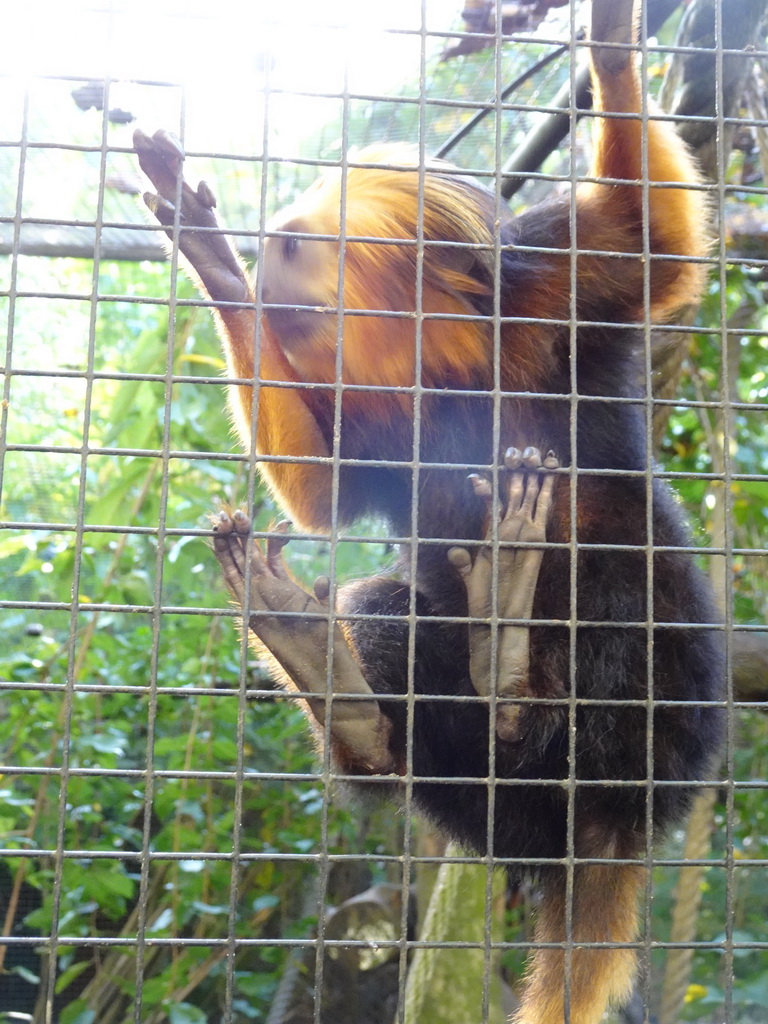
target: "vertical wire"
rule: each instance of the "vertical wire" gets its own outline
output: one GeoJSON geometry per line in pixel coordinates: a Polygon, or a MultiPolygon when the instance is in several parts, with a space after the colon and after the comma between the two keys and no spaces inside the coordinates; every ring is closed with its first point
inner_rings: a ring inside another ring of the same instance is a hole
{"type": "MultiPolygon", "coordinates": [[[[5,464],[8,447],[8,425],[11,394],[19,265],[19,255],[23,205],[23,194],[28,150],[30,102],[28,83],[24,90],[20,129],[18,174],[14,210],[8,302],[7,328],[2,399],[0,403],[0,507],[2,507],[5,464]]],[[[44,963],[45,945],[49,946],[49,975],[53,970],[54,952],[50,944],[41,942],[41,964],[44,963]]],[[[5,970],[5,958],[10,947],[8,943],[10,936],[3,936],[2,957],[0,961],[0,970],[5,970]]],[[[22,873],[27,871],[26,862],[22,862],[19,869],[22,873]]],[[[65,694],[65,701],[71,701],[71,696],[65,694]]]]}
{"type": "Polygon", "coordinates": [[[335,609],[338,590],[337,565],[339,526],[339,498],[342,418],[344,391],[344,330],[346,307],[345,283],[346,279],[347,205],[349,167],[349,64],[345,62],[341,95],[342,109],[342,129],[340,171],[339,247],[338,253],[336,346],[333,392],[334,400],[331,496],[329,552],[329,585],[327,631],[327,652],[324,735],[322,773],[323,797],[321,811],[321,854],[319,859],[317,892],[318,916],[316,942],[314,1024],[322,1024],[322,1011],[327,894],[329,873],[328,811],[331,799],[332,771],[331,757],[332,719],[334,708],[334,645],[337,621],[335,609]]]}
{"type": "MultiPolygon", "coordinates": [[[[72,600],[69,618],[69,634],[67,642],[67,661],[61,742],[62,755],[55,844],[48,973],[46,978],[43,1014],[45,1024],[53,1024],[54,1016],[62,893],[64,881],[68,789],[71,755],[71,740],[76,664],[76,653],[80,607],[80,581],[82,576],[89,445],[93,397],[96,330],[98,315],[100,259],[108,146],[108,101],[102,115],[98,189],[94,222],[94,254],[89,302],[90,306],[83,409],[83,433],[80,457],[72,575],[72,600]]],[[[110,4],[109,31],[114,28],[114,11],[110,4]]],[[[105,75],[105,100],[108,94],[109,77],[105,75]]]]}
{"type": "Polygon", "coordinates": [[[21,125],[21,133],[18,145],[19,151],[19,161],[13,221],[13,234],[10,258],[10,276],[8,294],[8,309],[2,397],[0,401],[0,500],[2,499],[4,486],[5,462],[7,451],[8,426],[13,370],[13,357],[18,279],[20,238],[21,234],[23,189],[27,161],[29,122],[29,91],[26,87],[24,91],[21,125]]]}
{"type": "Polygon", "coordinates": [[[573,965],[573,920],[576,792],[577,631],[578,539],[577,497],[578,487],[578,418],[579,402],[577,369],[578,347],[578,239],[577,190],[579,181],[576,144],[578,113],[576,105],[577,89],[577,54],[581,45],[576,33],[576,10],[572,4],[569,11],[569,28],[571,59],[569,65],[570,91],[569,117],[570,123],[570,153],[569,254],[570,292],[569,315],[570,387],[569,403],[570,407],[569,440],[571,453],[569,479],[570,484],[569,605],[569,689],[568,712],[568,760],[565,870],[566,874],[564,915],[565,919],[564,950],[564,1006],[565,1024],[570,1024],[570,1011],[573,965]]]}
{"type": "Polygon", "coordinates": [[[419,497],[423,351],[424,203],[426,164],[426,72],[427,0],[420,0],[419,46],[417,211],[414,321],[414,356],[413,421],[409,558],[408,586],[409,590],[408,611],[406,726],[403,847],[401,884],[402,888],[398,974],[399,981],[398,990],[397,1021],[404,1021],[408,947],[407,942],[407,918],[412,862],[413,831],[412,826],[414,774],[413,749],[415,718],[415,671],[416,657],[418,564],[419,560],[419,497]]]}
{"type": "MultiPolygon", "coordinates": [[[[715,29],[714,34],[715,56],[716,180],[718,208],[718,256],[721,363],[720,416],[723,427],[723,477],[725,573],[726,587],[733,578],[733,545],[731,465],[730,439],[728,427],[731,422],[730,407],[730,377],[728,360],[727,263],[725,217],[727,154],[724,144],[726,133],[723,88],[723,43],[722,3],[715,3],[715,29]]],[[[732,596],[726,592],[723,596],[725,633],[726,707],[725,793],[726,797],[725,861],[726,877],[724,966],[725,980],[725,1024],[735,1021],[733,990],[735,889],[734,866],[735,782],[735,716],[733,686],[733,651],[732,647],[734,620],[732,596]]]]}
{"type": "MultiPolygon", "coordinates": [[[[151,840],[154,792],[154,744],[157,713],[157,694],[160,638],[162,627],[162,601],[169,488],[173,384],[176,335],[177,290],[179,275],[179,239],[182,175],[178,177],[176,188],[169,288],[167,353],[164,380],[163,420],[160,457],[162,465],[154,581],[151,613],[151,648],[147,704],[147,727],[140,877],[137,920],[136,987],[133,1010],[135,1024],[143,1024],[142,1006],[146,949],[146,935],[150,893],[151,840]]],[[[181,139],[183,144],[186,115],[186,96],[182,87],[180,98],[180,119],[181,139]]],[[[104,114],[106,125],[109,105],[105,103],[104,114]]]]}
{"type": "MultiPolygon", "coordinates": [[[[227,933],[227,955],[225,971],[225,993],[222,1024],[233,1024],[235,1018],[234,1003],[237,993],[236,982],[237,930],[242,862],[242,826],[244,809],[245,743],[246,718],[248,711],[248,678],[250,595],[252,572],[253,537],[249,534],[246,544],[246,569],[244,577],[245,602],[242,608],[243,626],[239,652],[236,731],[236,758],[234,786],[233,828],[227,933]]],[[[258,480],[256,448],[256,439],[261,381],[260,377],[261,353],[261,275],[257,273],[255,292],[251,411],[250,434],[250,456],[247,466],[247,513],[252,523],[254,495],[258,480]]],[[[261,170],[257,248],[257,268],[261,267],[265,235],[268,175],[270,114],[270,60],[264,59],[264,71],[261,170]]]]}
{"type": "MultiPolygon", "coordinates": [[[[491,475],[492,486],[490,543],[491,547],[491,611],[489,627],[491,635],[489,694],[486,847],[485,866],[484,951],[482,1006],[482,1021],[490,1019],[490,998],[493,945],[493,896],[496,777],[496,746],[498,705],[499,645],[499,542],[500,509],[499,476],[506,482],[506,473],[499,470],[499,460],[501,445],[501,226],[505,204],[501,194],[501,175],[502,161],[501,146],[503,109],[502,94],[502,31],[501,0],[496,0],[494,48],[494,197],[495,219],[493,238],[494,253],[492,342],[493,360],[491,475]]],[[[474,558],[483,557],[477,549],[474,558]]]]}
{"type": "MultiPolygon", "coordinates": [[[[648,59],[646,7],[641,5],[639,32],[640,90],[641,108],[637,118],[640,123],[640,162],[642,257],[642,304],[643,380],[642,406],[644,415],[645,451],[644,475],[646,514],[645,564],[646,568],[646,602],[645,620],[646,642],[646,716],[645,847],[644,858],[646,869],[643,911],[643,939],[646,960],[649,964],[652,936],[651,904],[653,896],[653,852],[654,834],[653,819],[654,797],[654,703],[655,696],[654,671],[655,621],[654,580],[654,497],[653,490],[655,471],[653,449],[653,416],[654,412],[651,307],[651,282],[652,262],[650,228],[650,203],[651,197],[649,147],[648,59]]],[[[649,1005],[650,973],[646,970],[645,1001],[649,1005]]],[[[638,59],[633,49],[628,56],[636,64],[638,59]]]]}

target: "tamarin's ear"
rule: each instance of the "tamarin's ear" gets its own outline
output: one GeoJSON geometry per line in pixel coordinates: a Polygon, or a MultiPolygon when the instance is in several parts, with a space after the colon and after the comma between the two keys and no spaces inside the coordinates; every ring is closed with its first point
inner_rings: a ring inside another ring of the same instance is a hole
{"type": "Polygon", "coordinates": [[[502,241],[501,228],[511,217],[503,203],[501,211],[497,214],[495,197],[489,190],[457,173],[449,173],[441,162],[437,173],[428,167],[424,185],[424,280],[445,293],[463,297],[476,307],[475,299],[493,295],[496,270],[496,249],[502,241]]]}
{"type": "Polygon", "coordinates": [[[487,260],[469,247],[453,246],[434,246],[424,261],[424,275],[427,280],[442,291],[467,298],[472,302],[472,298],[493,295],[493,280],[488,277],[487,260]]]}

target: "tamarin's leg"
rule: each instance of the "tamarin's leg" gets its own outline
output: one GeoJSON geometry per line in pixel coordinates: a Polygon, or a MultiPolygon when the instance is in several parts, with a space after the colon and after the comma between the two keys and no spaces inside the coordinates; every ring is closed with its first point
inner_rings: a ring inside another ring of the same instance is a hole
{"type": "Polygon", "coordinates": [[[560,877],[550,876],[545,880],[535,928],[535,941],[543,943],[563,943],[565,948],[538,948],[531,959],[529,980],[523,994],[521,1007],[513,1018],[513,1024],[598,1024],[609,1005],[621,1005],[631,994],[637,956],[633,949],[580,949],[578,943],[601,942],[629,943],[636,939],[637,900],[645,879],[644,870],[638,866],[613,864],[604,866],[589,864],[574,867],[571,933],[567,935],[565,871],[560,877]],[[565,1016],[566,992],[570,1016],[565,1016]]]}
{"type": "Polygon", "coordinates": [[[338,623],[334,624],[329,651],[327,581],[321,578],[315,585],[315,597],[304,591],[290,578],[283,562],[281,550],[287,542],[287,537],[270,538],[264,553],[250,537],[250,520],[239,510],[231,514],[223,511],[215,518],[214,548],[230,591],[248,616],[247,625],[272,654],[298,692],[318,696],[305,698],[315,719],[323,726],[327,715],[331,716],[331,735],[334,743],[350,754],[352,763],[371,772],[388,773],[394,769],[389,749],[390,721],[381,713],[379,705],[349,648],[338,623]],[[328,687],[329,659],[333,689],[328,687]],[[246,593],[246,577],[249,571],[250,586],[246,593]]]}
{"type": "MultiPolygon", "coordinates": [[[[651,320],[663,320],[700,296],[707,268],[700,262],[687,262],[679,257],[704,258],[710,249],[709,217],[699,184],[702,178],[671,121],[658,119],[653,102],[645,98],[636,53],[627,48],[637,41],[635,12],[640,6],[632,0],[594,0],[592,7],[591,59],[593,94],[593,155],[589,177],[602,180],[580,183],[573,195],[528,209],[517,220],[522,245],[568,248],[571,244],[572,202],[576,202],[577,258],[577,312],[578,318],[636,320],[644,316],[645,277],[649,276],[651,320]],[[632,254],[630,258],[615,258],[612,253],[632,254]],[[645,257],[646,227],[650,261],[645,257]]],[[[516,307],[540,316],[545,309],[548,316],[568,318],[573,297],[570,256],[554,259],[516,307]]]]}
{"type": "MultiPolygon", "coordinates": [[[[217,199],[204,181],[194,191],[181,176],[184,151],[174,135],[162,129],[150,137],[138,129],[134,134],[134,144],[142,169],[158,192],[144,194],[144,201],[172,239],[177,200],[179,204],[179,248],[199,288],[217,305],[214,311],[231,377],[249,380],[256,376],[264,381],[298,382],[295,374],[264,323],[257,328],[254,292],[243,263],[220,228],[213,212],[217,199]],[[255,356],[257,341],[259,358],[255,356]]],[[[288,460],[305,457],[329,458],[331,452],[299,388],[260,385],[255,396],[253,386],[232,385],[230,396],[235,422],[246,450],[252,447],[252,402],[258,401],[256,452],[261,455],[278,455],[288,460]]],[[[329,464],[288,461],[266,463],[263,470],[291,509],[331,509],[332,470],[329,464]]],[[[301,526],[312,527],[323,523],[302,522],[301,526]]]]}
{"type": "MultiPolygon", "coordinates": [[[[594,111],[621,114],[637,113],[638,117],[596,117],[594,123],[593,177],[626,180],[628,184],[585,184],[578,188],[579,247],[595,249],[623,249],[621,234],[615,225],[625,224],[641,237],[646,202],[650,251],[657,254],[701,256],[708,250],[707,221],[700,192],[694,189],[652,186],[645,191],[640,183],[645,177],[650,183],[698,183],[700,178],[685,146],[671,123],[654,118],[655,108],[651,100],[644,100],[637,55],[629,49],[593,47],[591,52],[594,111]]],[[[705,269],[702,265],[654,259],[650,266],[651,312],[654,317],[664,317],[687,302],[694,301],[701,290],[705,269]]],[[[593,0],[591,37],[594,43],[632,44],[636,42],[640,6],[631,0],[593,0]]],[[[642,262],[630,259],[621,266],[630,268],[628,288],[642,284],[642,262]]],[[[600,291],[598,265],[593,276],[587,259],[587,286],[600,291]]],[[[616,286],[623,273],[610,275],[603,286],[616,286]]],[[[641,309],[642,287],[634,300],[641,309]]]]}
{"type": "MultiPolygon", "coordinates": [[[[534,597],[544,549],[499,547],[497,559],[496,608],[493,599],[494,559],[489,546],[478,549],[473,565],[469,550],[458,547],[450,549],[448,557],[463,578],[467,590],[468,613],[471,618],[491,618],[494,614],[501,619],[529,619],[532,613],[534,597]]],[[[506,479],[505,509],[498,525],[499,542],[544,542],[556,478],[553,472],[560,464],[552,452],[543,459],[538,449],[530,447],[521,452],[511,447],[505,455],[506,479]]],[[[498,698],[528,696],[530,627],[518,625],[499,625],[497,629],[496,672],[496,694],[498,698]]],[[[475,691],[483,696],[491,693],[491,658],[494,631],[490,625],[470,624],[470,674],[475,691]]],[[[497,704],[496,709],[496,731],[500,738],[510,741],[515,737],[521,708],[517,705],[497,704]]],[[[492,489],[489,480],[476,476],[473,480],[476,493],[487,502],[489,517],[492,513],[492,489]]],[[[490,521],[485,539],[492,540],[493,530],[490,521]]]]}

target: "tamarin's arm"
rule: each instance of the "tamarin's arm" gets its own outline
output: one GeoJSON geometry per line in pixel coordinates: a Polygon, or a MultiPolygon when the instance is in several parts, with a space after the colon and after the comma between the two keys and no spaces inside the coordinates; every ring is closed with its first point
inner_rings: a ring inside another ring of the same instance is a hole
{"type": "MultiPolygon", "coordinates": [[[[388,745],[392,723],[385,717],[338,624],[334,624],[329,645],[328,611],[322,584],[311,596],[289,577],[280,554],[287,539],[278,537],[268,541],[265,553],[249,538],[250,520],[239,510],[231,515],[224,511],[215,520],[214,550],[224,573],[225,582],[247,617],[247,626],[263,642],[285,674],[282,683],[292,690],[317,696],[306,698],[311,715],[322,726],[329,714],[336,757],[366,772],[390,773],[395,765],[388,745]]],[[[231,376],[253,378],[256,325],[253,290],[240,260],[220,230],[213,212],[215,196],[204,182],[195,191],[180,178],[183,152],[176,138],[161,130],[151,138],[137,131],[133,139],[142,168],[158,191],[143,198],[161,224],[172,230],[179,192],[179,246],[202,292],[218,305],[215,310],[231,376]]],[[[317,424],[296,389],[262,386],[259,393],[257,452],[285,456],[328,456],[328,451],[317,424]]],[[[317,500],[330,507],[330,468],[323,465],[300,465],[269,463],[269,476],[288,505],[304,507],[291,499],[291,487],[299,488],[302,499],[323,492],[317,500]]],[[[296,379],[266,328],[262,331],[259,377],[286,382],[296,379]]],[[[247,447],[251,438],[251,387],[233,384],[233,403],[239,431],[247,447]]]]}
{"type": "MultiPolygon", "coordinates": [[[[138,129],[134,134],[134,143],[141,167],[158,191],[144,194],[145,203],[171,237],[179,189],[179,248],[200,291],[218,305],[214,311],[231,377],[252,379],[256,372],[254,355],[257,331],[253,289],[242,262],[219,227],[213,210],[217,199],[204,181],[194,190],[180,177],[184,154],[178,139],[162,129],[150,137],[138,129]]],[[[260,455],[277,455],[289,460],[299,457],[328,457],[330,452],[317,423],[297,388],[261,386],[257,399],[259,404],[255,451],[260,455]]],[[[331,467],[327,464],[271,462],[265,466],[269,480],[289,508],[331,508],[331,467]]],[[[259,336],[260,357],[258,375],[261,380],[292,382],[298,381],[264,321],[259,336]]],[[[251,415],[254,390],[250,386],[232,385],[230,402],[238,431],[246,449],[251,449],[251,415]]]]}

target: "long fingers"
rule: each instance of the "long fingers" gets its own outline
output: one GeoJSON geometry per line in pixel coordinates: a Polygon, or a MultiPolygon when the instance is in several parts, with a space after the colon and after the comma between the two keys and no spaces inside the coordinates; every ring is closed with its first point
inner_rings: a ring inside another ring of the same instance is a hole
{"type": "Polygon", "coordinates": [[[539,475],[539,492],[534,519],[534,524],[544,531],[552,505],[553,495],[557,477],[554,471],[560,467],[559,461],[551,450],[545,458],[543,464],[544,473],[539,475]]]}
{"type": "MultiPolygon", "coordinates": [[[[504,475],[502,483],[502,509],[498,519],[502,527],[502,540],[526,539],[517,535],[531,527],[541,530],[545,527],[551,509],[555,483],[555,472],[561,464],[551,450],[543,458],[538,448],[530,446],[521,451],[513,447],[508,448],[504,457],[504,475]]],[[[486,539],[492,538],[493,490],[491,481],[487,477],[473,473],[469,478],[475,493],[485,504],[488,524],[486,539]]]]}
{"type": "Polygon", "coordinates": [[[275,577],[285,580],[290,579],[284,562],[282,552],[290,539],[288,532],[293,524],[288,520],[282,520],[274,528],[274,534],[267,539],[267,565],[270,571],[275,577]]]}
{"type": "Polygon", "coordinates": [[[539,471],[542,465],[541,454],[537,448],[528,447],[521,453],[517,448],[511,447],[505,452],[504,463],[507,470],[507,495],[506,510],[502,520],[515,516],[519,511],[531,518],[539,491],[539,471]]]}
{"type": "MultiPolygon", "coordinates": [[[[248,541],[252,526],[250,518],[240,508],[231,512],[223,509],[211,517],[214,533],[213,547],[224,569],[227,581],[231,583],[231,574],[235,574],[244,580],[248,558],[248,541]]],[[[283,557],[283,550],[289,541],[290,520],[278,522],[266,542],[266,554],[257,542],[252,542],[250,546],[251,573],[261,577],[269,576],[286,581],[290,579],[283,557]]]]}

